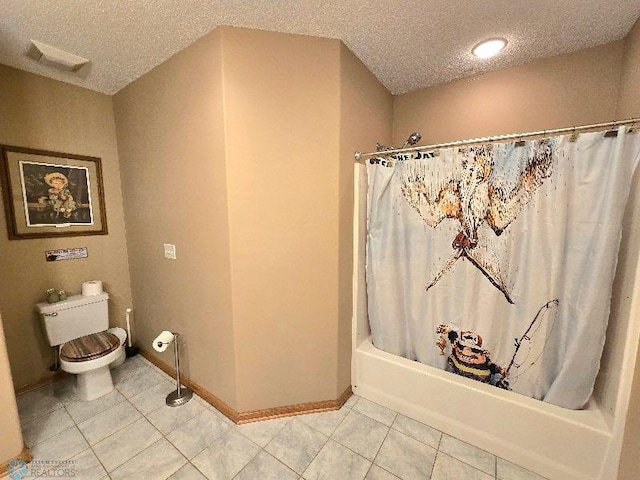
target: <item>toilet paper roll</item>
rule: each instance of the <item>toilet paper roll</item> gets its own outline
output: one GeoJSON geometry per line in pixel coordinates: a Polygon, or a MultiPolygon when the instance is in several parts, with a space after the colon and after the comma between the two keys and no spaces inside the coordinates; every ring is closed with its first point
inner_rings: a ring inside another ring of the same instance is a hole
{"type": "Polygon", "coordinates": [[[153,347],[156,351],[160,352],[164,352],[168,347],[170,343],[172,343],[175,337],[172,332],[168,331],[164,331],[160,333],[160,334],[153,342],[153,347]]]}
{"type": "Polygon", "coordinates": [[[103,286],[102,281],[97,280],[93,281],[87,281],[82,284],[82,296],[91,296],[98,295],[103,293],[103,286]]]}

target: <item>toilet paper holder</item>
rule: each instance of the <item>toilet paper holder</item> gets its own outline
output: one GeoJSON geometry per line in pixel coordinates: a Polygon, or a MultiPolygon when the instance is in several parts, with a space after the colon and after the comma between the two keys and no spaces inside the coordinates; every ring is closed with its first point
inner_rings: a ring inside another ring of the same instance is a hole
{"type": "Polygon", "coordinates": [[[175,366],[176,374],[176,390],[169,393],[166,398],[166,405],[173,407],[181,406],[189,401],[193,397],[193,392],[190,388],[181,386],[180,375],[179,341],[181,334],[173,332],[173,338],[169,341],[163,341],[156,338],[153,344],[159,348],[169,344],[174,343],[175,366]]]}

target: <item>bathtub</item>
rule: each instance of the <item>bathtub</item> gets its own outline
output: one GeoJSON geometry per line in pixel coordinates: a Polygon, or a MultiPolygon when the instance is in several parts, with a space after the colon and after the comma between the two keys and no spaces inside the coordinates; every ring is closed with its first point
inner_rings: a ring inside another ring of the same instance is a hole
{"type": "MultiPolygon", "coordinates": [[[[363,165],[356,164],[355,173],[352,359],[352,387],[356,394],[392,409],[553,480],[612,480],[616,478],[640,332],[640,315],[631,313],[640,311],[640,299],[634,288],[629,297],[624,328],[618,324],[608,332],[616,331],[615,338],[606,341],[613,346],[604,353],[601,376],[596,385],[596,392],[583,410],[569,410],[459,376],[378,350],[372,343],[368,324],[365,279],[366,201],[366,172],[363,165]]],[[[612,308],[612,317],[616,309],[615,304],[612,308]]],[[[635,264],[633,272],[638,279],[635,264]]]]}

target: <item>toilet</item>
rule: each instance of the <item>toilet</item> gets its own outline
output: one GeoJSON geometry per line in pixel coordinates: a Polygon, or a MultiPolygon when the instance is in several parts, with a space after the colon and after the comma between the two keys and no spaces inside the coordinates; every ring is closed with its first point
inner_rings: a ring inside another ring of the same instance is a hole
{"type": "Polygon", "coordinates": [[[66,300],[51,304],[47,303],[39,303],[36,307],[42,319],[50,346],[59,346],[58,352],[61,369],[66,372],[77,375],[77,392],[82,400],[91,401],[113,391],[113,385],[110,369],[122,364],[125,359],[125,350],[126,332],[120,328],[108,328],[108,293],[102,293],[89,296],[79,295],[71,296],[66,300]]]}

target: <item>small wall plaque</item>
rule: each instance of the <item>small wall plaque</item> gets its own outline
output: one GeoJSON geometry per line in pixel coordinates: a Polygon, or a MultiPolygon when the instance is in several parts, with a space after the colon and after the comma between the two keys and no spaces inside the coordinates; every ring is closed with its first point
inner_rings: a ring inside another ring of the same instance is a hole
{"type": "Polygon", "coordinates": [[[87,247],[80,247],[82,248],[63,249],[46,251],[45,254],[47,262],[66,260],[88,258],[88,252],[87,247]]]}

